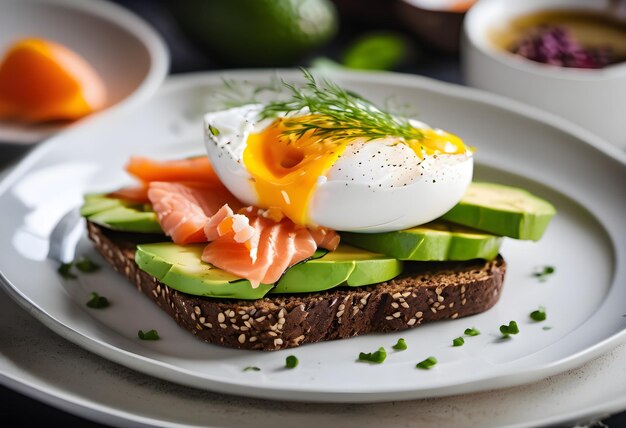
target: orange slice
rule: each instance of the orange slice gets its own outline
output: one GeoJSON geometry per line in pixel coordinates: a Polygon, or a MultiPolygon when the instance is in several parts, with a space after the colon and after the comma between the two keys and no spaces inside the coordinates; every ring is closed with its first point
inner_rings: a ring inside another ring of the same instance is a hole
{"type": "Polygon", "coordinates": [[[64,46],[44,39],[28,38],[17,42],[8,51],[0,64],[0,118],[20,120],[27,122],[37,122],[55,120],[75,120],[104,107],[106,100],[105,86],[96,71],[80,56],[64,46]]]}

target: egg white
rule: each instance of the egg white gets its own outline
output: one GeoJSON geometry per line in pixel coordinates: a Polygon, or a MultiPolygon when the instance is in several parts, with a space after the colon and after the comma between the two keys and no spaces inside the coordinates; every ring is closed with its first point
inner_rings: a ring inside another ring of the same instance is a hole
{"type": "MultiPolygon", "coordinates": [[[[341,231],[369,232],[385,232],[405,229],[431,221],[443,215],[458,202],[471,182],[473,170],[473,158],[470,152],[452,155],[442,154],[428,156],[422,159],[408,146],[393,138],[380,139],[352,143],[324,176],[318,178],[317,185],[309,205],[309,217],[314,224],[341,231]]],[[[249,134],[261,132],[271,124],[271,120],[258,121],[258,115],[263,105],[247,105],[205,115],[205,139],[208,155],[218,176],[229,190],[244,203],[257,206],[260,202],[252,178],[242,161],[249,134]]],[[[426,128],[429,126],[417,121],[410,121],[415,128],[426,128]]]]}

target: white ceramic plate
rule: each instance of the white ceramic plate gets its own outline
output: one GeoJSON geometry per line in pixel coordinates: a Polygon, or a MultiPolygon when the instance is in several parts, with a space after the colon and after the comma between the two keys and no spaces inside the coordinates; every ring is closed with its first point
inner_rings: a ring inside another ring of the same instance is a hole
{"type": "MultiPolygon", "coordinates": [[[[623,302],[626,297],[626,232],[622,216],[626,209],[623,187],[626,172],[624,154],[596,140],[585,132],[555,118],[499,98],[421,78],[392,74],[336,74],[337,81],[379,102],[390,96],[418,105],[423,120],[461,135],[468,144],[477,146],[477,177],[522,186],[551,200],[560,211],[541,243],[507,241],[502,251],[510,266],[500,303],[490,311],[470,318],[432,324],[399,334],[374,335],[306,346],[294,350],[269,353],[231,350],[204,344],[179,329],[171,319],[111,270],[65,282],[56,273],[56,263],[46,259],[49,233],[63,213],[80,203],[82,193],[113,188],[128,181],[121,169],[130,154],[143,154],[163,158],[202,153],[201,105],[213,85],[219,85],[222,74],[205,74],[172,78],[149,104],[131,116],[119,111],[75,128],[38,148],[0,185],[0,204],[6,214],[0,224],[0,271],[7,291],[54,331],[92,351],[128,367],[178,383],[234,394],[288,400],[364,402],[438,396],[510,386],[530,382],[579,365],[624,339],[626,332],[623,302]],[[392,345],[400,337],[407,339],[408,351],[391,353],[383,365],[372,366],[355,362],[358,353],[392,345]],[[105,311],[89,310],[84,304],[91,290],[107,296],[114,304],[105,311]],[[508,341],[499,340],[498,326],[513,319],[519,322],[521,333],[508,341]],[[472,325],[484,334],[466,340],[465,347],[451,348],[451,341],[472,325]],[[544,283],[531,276],[535,268],[548,264],[555,266],[557,273],[544,283]],[[136,338],[136,330],[157,328],[163,340],[144,343],[136,338]],[[415,370],[415,363],[430,355],[436,356],[441,363],[431,371],[415,370]],[[541,304],[547,308],[548,322],[537,324],[530,321],[527,315],[541,304]],[[281,370],[286,355],[296,354],[301,362],[297,370],[281,370]],[[250,364],[262,368],[261,372],[242,372],[250,364]]],[[[230,76],[262,83],[271,75],[266,72],[237,72],[230,76]]],[[[84,237],[79,244],[79,253],[97,256],[84,237]]],[[[284,77],[295,80],[299,72],[283,72],[284,77]]]]}
{"type": "MultiPolygon", "coordinates": [[[[102,78],[107,90],[107,108],[122,104],[129,105],[144,102],[159,88],[167,73],[169,57],[166,47],[158,34],[142,20],[125,9],[110,2],[97,0],[0,0],[0,57],[14,41],[27,37],[41,37],[61,43],[78,53],[90,63],[102,78]]],[[[0,142],[19,144],[29,144],[41,141],[50,135],[63,129],[69,125],[24,125],[0,121],[0,142]]]]}

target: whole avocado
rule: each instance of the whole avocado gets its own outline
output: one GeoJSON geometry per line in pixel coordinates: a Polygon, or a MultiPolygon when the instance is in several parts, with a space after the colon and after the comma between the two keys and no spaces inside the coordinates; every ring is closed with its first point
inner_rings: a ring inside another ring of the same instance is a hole
{"type": "Polygon", "coordinates": [[[280,66],[291,65],[306,53],[330,40],[337,32],[338,22],[336,9],[329,0],[182,0],[176,2],[174,8],[175,15],[181,27],[193,40],[231,66],[280,66]]]}

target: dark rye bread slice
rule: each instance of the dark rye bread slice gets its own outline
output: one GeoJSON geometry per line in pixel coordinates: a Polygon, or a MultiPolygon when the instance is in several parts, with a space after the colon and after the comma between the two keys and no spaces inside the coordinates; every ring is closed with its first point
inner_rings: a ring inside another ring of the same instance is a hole
{"type": "Polygon", "coordinates": [[[88,234],[104,258],[170,315],[181,326],[204,341],[234,348],[262,350],[278,350],[321,341],[347,338],[372,332],[387,332],[408,329],[430,321],[458,318],[482,312],[492,307],[500,297],[506,266],[501,256],[492,261],[475,260],[466,262],[409,262],[401,276],[380,284],[358,288],[344,287],[317,293],[286,295],[274,295],[254,301],[217,299],[190,295],[174,290],[138,268],[134,261],[135,248],[138,243],[156,240],[148,235],[113,232],[88,221],[88,234]]]}

